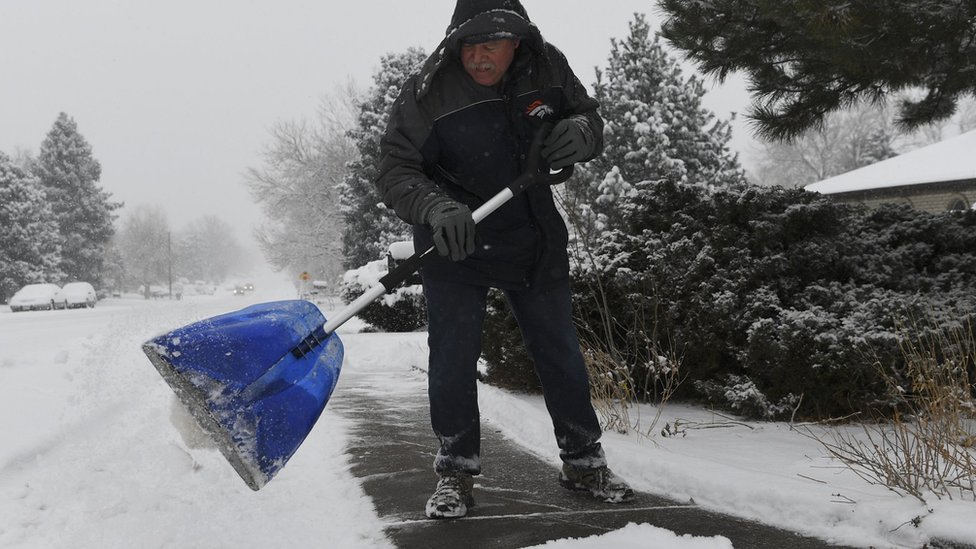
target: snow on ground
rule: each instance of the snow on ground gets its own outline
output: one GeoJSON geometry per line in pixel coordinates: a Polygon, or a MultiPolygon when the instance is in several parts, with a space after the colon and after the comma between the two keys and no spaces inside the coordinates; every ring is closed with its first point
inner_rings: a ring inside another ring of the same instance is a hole
{"type": "MultiPolygon", "coordinates": [[[[633,434],[605,433],[603,441],[611,468],[638,490],[667,496],[680,501],[693,501],[704,508],[757,521],[837,543],[865,547],[921,547],[933,537],[976,545],[976,502],[939,500],[932,497],[925,506],[915,499],[897,495],[883,487],[870,485],[836,462],[827,458],[821,444],[784,424],[747,422],[688,406],[668,405],[664,409],[651,439],[633,434]],[[677,436],[663,437],[659,430],[676,422],[686,425],[677,436]]],[[[542,398],[513,395],[494,387],[480,386],[481,414],[515,441],[555,464],[559,463],[542,398]]],[[[649,405],[630,411],[633,418],[640,414],[643,426],[649,428],[657,411],[649,405]]],[[[822,431],[812,430],[826,440],[822,431]]]]}
{"type": "Polygon", "coordinates": [[[680,536],[671,531],[646,524],[636,524],[632,523],[619,530],[602,535],[579,539],[570,539],[556,540],[531,548],[560,549],[581,549],[585,548],[602,549],[610,547],[617,549],[676,548],[689,549],[729,549],[733,547],[728,539],[720,536],[710,537],[697,537],[686,535],[680,536]]]}
{"type": "MultiPolygon", "coordinates": [[[[197,447],[180,433],[171,392],[140,351],[140,343],[174,327],[260,301],[292,297],[293,291],[260,282],[256,294],[236,298],[225,291],[178,301],[106,300],[91,310],[14,313],[0,306],[0,518],[0,547],[61,548],[322,546],[349,548],[391,546],[382,533],[383,524],[351,472],[344,451],[348,423],[327,407],[315,429],[285,469],[261,492],[250,491],[216,450],[197,447]]],[[[976,503],[930,499],[928,506],[867,483],[827,458],[817,443],[782,424],[737,422],[696,408],[674,405],[665,408],[654,432],[680,419],[687,427],[674,437],[607,434],[603,440],[613,469],[639,489],[698,504],[705,508],[753,519],[841,543],[866,547],[920,547],[933,536],[976,545],[976,503]]],[[[554,464],[557,454],[543,400],[482,385],[480,397],[484,420],[554,464]]],[[[726,538],[690,538],[648,525],[635,525],[594,538],[552,542],[542,547],[571,548],[607,547],[730,548],[726,538]]],[[[422,335],[402,334],[413,342],[407,346],[394,334],[362,334],[345,338],[347,358],[376,352],[389,345],[394,367],[409,368],[427,359],[422,335]]],[[[656,411],[648,406],[631,411],[648,428],[656,411]]],[[[340,335],[357,330],[355,319],[340,330],[340,335]]]]}
{"type": "Polygon", "coordinates": [[[327,409],[320,420],[329,428],[314,430],[300,451],[273,483],[257,493],[247,488],[216,450],[188,448],[170,419],[174,396],[141,352],[140,343],[168,329],[243,306],[245,298],[225,295],[178,302],[106,300],[91,310],[16,313],[0,311],[0,547],[37,548],[224,547],[318,547],[327,541],[331,547],[390,547],[371,504],[351,474],[344,450],[346,422],[327,409]]]}

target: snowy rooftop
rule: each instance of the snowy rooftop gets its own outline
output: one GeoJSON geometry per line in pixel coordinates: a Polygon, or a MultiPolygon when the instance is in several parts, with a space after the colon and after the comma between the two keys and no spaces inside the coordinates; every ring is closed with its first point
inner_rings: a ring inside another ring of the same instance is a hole
{"type": "Polygon", "coordinates": [[[974,130],[946,140],[867,166],[805,186],[805,190],[828,194],[930,183],[976,179],[976,134],[974,130]]]}

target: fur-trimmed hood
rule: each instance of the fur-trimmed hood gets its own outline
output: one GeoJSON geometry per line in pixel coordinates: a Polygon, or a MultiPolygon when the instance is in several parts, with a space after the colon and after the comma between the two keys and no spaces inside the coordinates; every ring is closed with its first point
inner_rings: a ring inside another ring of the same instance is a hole
{"type": "Polygon", "coordinates": [[[539,30],[529,18],[525,9],[519,0],[458,0],[446,35],[434,52],[426,61],[421,70],[417,92],[418,98],[426,94],[429,85],[434,76],[447,61],[457,60],[460,54],[460,45],[464,39],[476,36],[513,35],[520,38],[519,56],[524,57],[527,51],[535,57],[545,59],[547,45],[539,30]]]}

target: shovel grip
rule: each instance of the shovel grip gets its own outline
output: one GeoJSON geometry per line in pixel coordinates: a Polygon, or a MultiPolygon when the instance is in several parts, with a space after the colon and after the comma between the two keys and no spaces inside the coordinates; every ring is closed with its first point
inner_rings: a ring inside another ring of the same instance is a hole
{"type": "Polygon", "coordinates": [[[386,289],[386,293],[390,293],[431,259],[437,256],[435,252],[435,248],[432,246],[422,252],[416,252],[407,259],[402,262],[395,268],[379,279],[380,284],[386,289]]]}

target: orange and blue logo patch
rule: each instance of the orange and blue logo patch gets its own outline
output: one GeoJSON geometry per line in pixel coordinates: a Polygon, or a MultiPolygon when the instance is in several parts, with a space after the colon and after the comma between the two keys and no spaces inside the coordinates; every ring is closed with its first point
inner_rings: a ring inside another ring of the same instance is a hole
{"type": "Polygon", "coordinates": [[[551,116],[554,114],[553,108],[546,104],[541,100],[537,100],[528,105],[525,112],[527,116],[537,117],[541,119],[551,116]]]}

